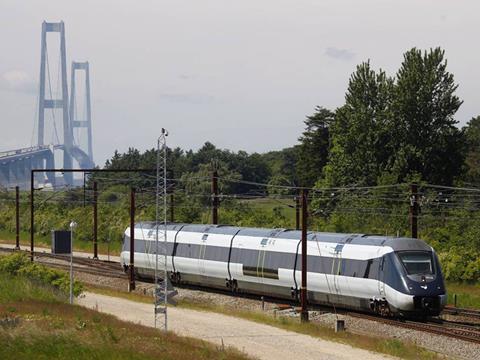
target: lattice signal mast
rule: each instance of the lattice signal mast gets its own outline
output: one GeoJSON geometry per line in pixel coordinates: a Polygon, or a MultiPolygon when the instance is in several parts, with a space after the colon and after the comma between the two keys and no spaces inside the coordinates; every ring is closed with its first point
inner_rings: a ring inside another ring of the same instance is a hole
{"type": "Polygon", "coordinates": [[[167,165],[166,167],[167,153],[166,139],[168,132],[162,128],[162,132],[157,142],[157,172],[156,195],[156,231],[155,254],[155,275],[154,310],[154,322],[155,326],[162,325],[163,329],[167,332],[167,319],[168,285],[167,258],[167,165]],[[162,241],[163,265],[163,279],[159,279],[159,257],[160,241],[162,241]],[[163,325],[157,318],[162,314],[164,318],[163,325]]]}
{"type": "MultiPolygon", "coordinates": [[[[92,131],[91,109],[90,88],[90,81],[89,62],[77,62],[73,61],[71,68],[71,77],[70,106],[69,111],[70,113],[72,133],[75,128],[87,128],[87,147],[86,152],[92,164],[94,163],[93,158],[92,131]],[[85,73],[85,103],[86,111],[84,119],[77,119],[77,112],[75,112],[77,95],[76,90],[76,72],[82,69],[85,73]]],[[[80,144],[76,143],[79,147],[80,144]]]]}

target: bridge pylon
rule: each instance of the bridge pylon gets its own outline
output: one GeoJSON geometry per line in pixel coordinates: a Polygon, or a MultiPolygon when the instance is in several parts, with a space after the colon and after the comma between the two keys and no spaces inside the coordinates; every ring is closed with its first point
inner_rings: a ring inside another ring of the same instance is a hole
{"type": "Polygon", "coordinates": [[[87,128],[87,147],[86,152],[93,165],[93,156],[92,133],[91,108],[90,89],[90,80],[89,65],[88,61],[84,62],[78,62],[72,61],[71,74],[70,106],[69,110],[71,122],[70,123],[72,130],[76,128],[87,128]],[[83,70],[85,73],[85,97],[86,111],[85,118],[80,120],[76,118],[77,114],[75,110],[77,95],[75,87],[76,81],[76,70],[83,70]]]}
{"type": "MultiPolygon", "coordinates": [[[[45,141],[44,135],[45,121],[45,109],[62,109],[63,131],[63,168],[67,169],[71,169],[73,165],[73,160],[71,152],[73,145],[73,132],[70,124],[67,77],[66,58],[65,26],[63,21],[56,23],[44,22],[42,24],[41,47],[40,82],[39,95],[38,140],[38,146],[43,146],[45,141]],[[47,56],[47,32],[56,32],[60,34],[60,66],[61,88],[61,99],[46,98],[45,94],[46,86],[47,56]]],[[[73,177],[72,173],[64,173],[65,184],[73,185],[73,177]]]]}

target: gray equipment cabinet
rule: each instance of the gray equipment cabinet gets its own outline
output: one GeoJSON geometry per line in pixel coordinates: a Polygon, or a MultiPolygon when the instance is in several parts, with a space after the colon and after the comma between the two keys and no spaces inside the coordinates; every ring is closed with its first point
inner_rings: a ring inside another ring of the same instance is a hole
{"type": "Polygon", "coordinates": [[[71,232],[64,230],[52,230],[51,253],[54,254],[71,254],[71,232]]]}

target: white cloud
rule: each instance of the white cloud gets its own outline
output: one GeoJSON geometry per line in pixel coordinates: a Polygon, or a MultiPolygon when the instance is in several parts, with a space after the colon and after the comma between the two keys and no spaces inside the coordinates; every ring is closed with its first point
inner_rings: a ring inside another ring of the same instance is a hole
{"type": "Polygon", "coordinates": [[[210,95],[190,93],[163,93],[159,96],[162,101],[177,103],[186,103],[195,104],[210,103],[214,101],[214,97],[210,95]]]}
{"type": "Polygon", "coordinates": [[[351,51],[347,49],[341,49],[334,47],[328,47],[325,52],[325,55],[332,58],[337,59],[344,60],[348,61],[353,59],[356,55],[351,51]]]}
{"type": "Polygon", "coordinates": [[[22,70],[17,70],[15,69],[7,71],[2,74],[1,81],[0,85],[4,88],[8,90],[29,93],[34,93],[38,90],[35,82],[28,73],[22,70]]]}

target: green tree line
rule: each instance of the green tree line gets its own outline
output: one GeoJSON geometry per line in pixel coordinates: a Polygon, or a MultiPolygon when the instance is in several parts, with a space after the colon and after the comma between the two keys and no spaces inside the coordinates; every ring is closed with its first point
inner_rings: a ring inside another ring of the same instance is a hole
{"type": "MultiPolygon", "coordinates": [[[[463,102],[457,95],[458,84],[447,68],[445,52],[439,48],[424,51],[414,48],[404,54],[398,71],[391,75],[382,70],[375,70],[369,61],[359,64],[349,79],[344,104],[333,110],[320,105],[304,119],[305,129],[294,146],[261,154],[220,149],[208,141],[199,150],[168,149],[167,161],[169,193],[174,194],[175,221],[211,223],[211,173],[215,168],[220,178],[220,222],[243,226],[295,227],[293,198],[297,193],[296,187],[310,187],[310,226],[312,230],[409,236],[408,214],[410,201],[409,183],[417,181],[423,201],[419,218],[420,236],[434,246],[443,261],[447,279],[477,281],[480,277],[480,214],[476,191],[449,190],[450,187],[476,188],[480,182],[480,115],[472,119],[461,129],[456,114],[463,102]],[[443,191],[430,186],[443,185],[443,191]]],[[[155,174],[104,173],[90,176],[86,194],[80,189],[65,191],[48,200],[49,195],[39,195],[38,214],[35,231],[46,237],[52,228],[65,228],[72,217],[79,220],[78,238],[91,241],[91,182],[96,179],[99,184],[100,239],[119,239],[128,223],[128,192],[131,185],[139,190],[138,220],[151,220],[155,218],[154,198],[155,174]]],[[[156,168],[156,148],[142,152],[131,147],[126,153],[115,152],[105,165],[106,169],[156,168]]],[[[6,202],[0,203],[0,230],[14,231],[14,221],[11,194],[0,195],[6,202]]]]}

